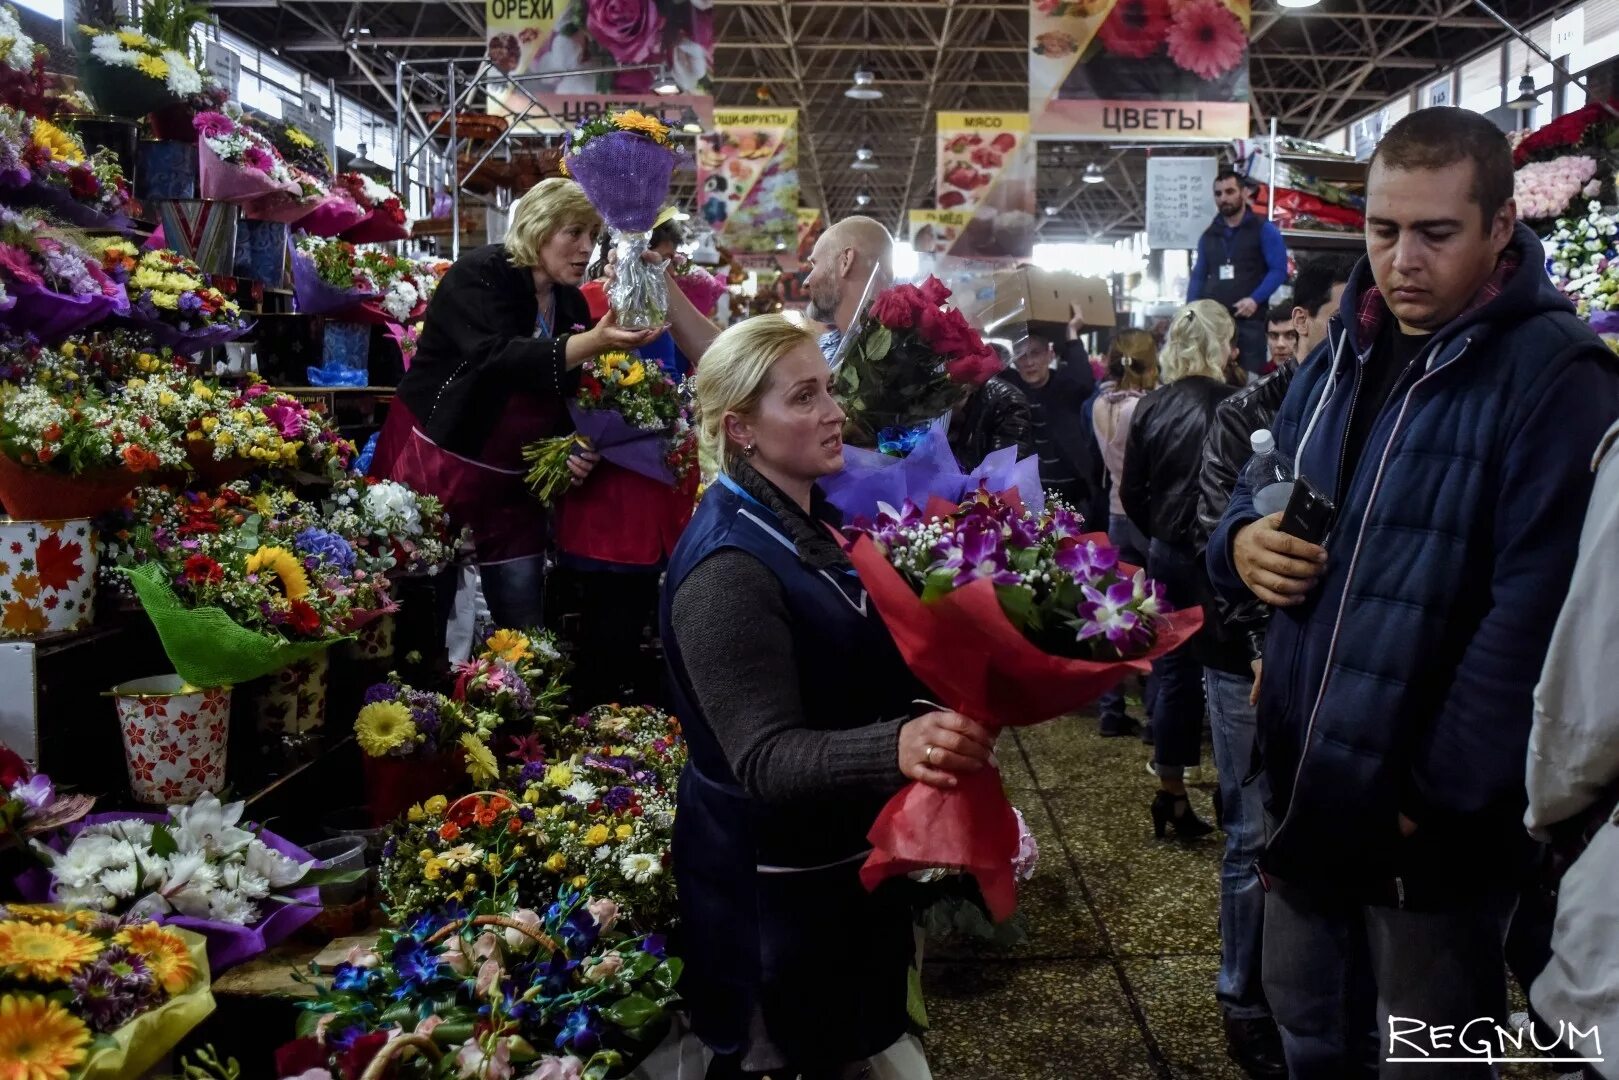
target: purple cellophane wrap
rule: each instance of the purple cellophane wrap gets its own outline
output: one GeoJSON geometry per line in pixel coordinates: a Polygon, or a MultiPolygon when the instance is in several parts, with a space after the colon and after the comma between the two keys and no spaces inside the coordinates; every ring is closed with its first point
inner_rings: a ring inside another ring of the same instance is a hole
{"type": "Polygon", "coordinates": [[[7,193],[8,197],[4,201],[17,206],[31,206],[45,210],[67,224],[99,231],[115,231],[125,235],[133,234],[133,219],[120,212],[106,214],[76,200],[70,190],[55,185],[33,182],[25,186],[7,193]]]}
{"type": "Polygon", "coordinates": [[[325,201],[320,197],[307,200],[298,195],[277,191],[252,200],[243,204],[243,215],[246,219],[286,224],[301,223],[325,201]]]}
{"type": "Polygon", "coordinates": [[[99,293],[80,296],[56,293],[40,285],[8,280],[5,288],[17,301],[9,310],[0,315],[0,324],[15,331],[31,333],[43,342],[52,343],[127,309],[127,298],[122,305],[113,298],[99,293]]]}
{"type": "Polygon", "coordinates": [[[899,458],[866,449],[845,446],[845,470],[820,482],[827,499],[843,513],[846,522],[875,520],[880,502],[898,509],[907,499],[921,508],[934,496],[955,503],[982,484],[994,493],[1016,488],[1025,507],[1037,514],[1045,507],[1035,455],[1019,460],[1015,446],[992,452],[971,474],[962,471],[948,444],[948,418],[939,418],[907,457],[899,458]]]}
{"type": "Polygon", "coordinates": [[[345,231],[353,228],[369,216],[369,211],[362,208],[347,193],[333,192],[320,202],[307,214],[298,220],[300,229],[314,236],[335,237],[345,231]]]}
{"type": "Polygon", "coordinates": [[[378,320],[354,318],[364,312],[374,315],[376,311],[363,308],[367,302],[380,302],[380,295],[358,289],[347,289],[334,286],[322,280],[313,260],[306,254],[295,249],[292,254],[292,274],[296,305],[299,313],[332,317],[340,316],[356,321],[390,321],[385,318],[378,320]]]}
{"type": "Polygon", "coordinates": [[[567,151],[566,162],[569,175],[575,179],[609,226],[621,230],[644,232],[652,229],[668,197],[677,154],[641,135],[625,131],[617,131],[591,138],[578,153],[567,151]]]}
{"type": "Polygon", "coordinates": [[[1612,334],[1619,333],[1619,311],[1595,311],[1589,317],[1589,324],[1595,333],[1604,334],[1612,334]]]}
{"type": "Polygon", "coordinates": [[[199,198],[246,204],[276,193],[297,196],[302,188],[294,181],[277,182],[265,173],[249,166],[225,162],[207,144],[206,139],[199,136],[198,142],[199,164],[199,198]]]}
{"type": "Polygon", "coordinates": [[[666,462],[668,451],[667,434],[664,430],[648,431],[631,425],[618,411],[609,409],[587,410],[570,401],[567,407],[578,433],[590,439],[593,449],[610,462],[659,482],[674,486],[675,479],[666,462]]]}
{"type": "Polygon", "coordinates": [[[199,329],[183,330],[165,321],[147,318],[133,309],[125,319],[130,325],[139,329],[158,346],[171,348],[175,353],[189,356],[239,338],[252,330],[255,324],[249,321],[240,324],[207,326],[199,329]]]}
{"type": "MultiPolygon", "coordinates": [[[[251,959],[280,943],[319,914],[321,910],[318,887],[282,890],[299,904],[290,905],[268,900],[261,902],[261,909],[268,912],[258,923],[247,927],[176,914],[157,916],[155,921],[192,931],[206,938],[210,968],[215,979],[225,970],[251,959]]],[[[73,838],[86,827],[131,819],[158,824],[169,822],[167,813],[145,812],[116,812],[90,815],[65,828],[50,844],[57,850],[64,851],[73,838]]],[[[53,902],[49,873],[36,868],[13,882],[26,901],[37,903],[53,902]]],[[[270,848],[301,863],[317,862],[312,856],[297,845],[263,829],[257,836],[270,848]]]]}

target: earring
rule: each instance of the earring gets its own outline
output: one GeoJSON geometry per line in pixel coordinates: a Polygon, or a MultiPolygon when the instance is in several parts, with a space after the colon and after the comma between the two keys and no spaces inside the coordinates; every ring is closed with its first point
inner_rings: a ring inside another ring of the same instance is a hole
{"type": "Polygon", "coordinates": [[[756,453],[756,448],[754,444],[750,443],[743,447],[743,453],[745,457],[751,458],[756,453]]]}

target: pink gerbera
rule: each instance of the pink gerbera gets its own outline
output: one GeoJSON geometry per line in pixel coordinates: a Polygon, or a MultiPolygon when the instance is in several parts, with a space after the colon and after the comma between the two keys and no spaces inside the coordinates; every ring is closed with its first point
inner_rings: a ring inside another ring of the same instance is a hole
{"type": "Polygon", "coordinates": [[[17,283],[33,285],[43,284],[43,279],[34,266],[28,254],[19,249],[0,243],[0,271],[17,283]]]}
{"type": "Polygon", "coordinates": [[[1119,0],[1098,31],[1098,37],[1108,52],[1115,55],[1139,59],[1149,57],[1161,47],[1170,27],[1171,12],[1168,0],[1119,0]]]}
{"type": "Polygon", "coordinates": [[[1247,46],[1247,36],[1240,20],[1221,0],[1197,0],[1181,5],[1175,13],[1167,39],[1169,55],[1177,66],[1206,80],[1215,80],[1243,62],[1247,46]]]}

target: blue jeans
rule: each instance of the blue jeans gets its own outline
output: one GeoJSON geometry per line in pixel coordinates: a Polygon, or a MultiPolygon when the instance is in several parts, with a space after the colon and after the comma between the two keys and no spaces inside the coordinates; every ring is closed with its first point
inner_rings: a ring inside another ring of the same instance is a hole
{"type": "MultiPolygon", "coordinates": [[[[1147,539],[1124,514],[1110,515],[1108,533],[1110,541],[1118,551],[1121,559],[1139,566],[1144,566],[1146,562],[1147,539]]],[[[1124,731],[1128,721],[1125,705],[1125,692],[1122,683],[1103,694],[1097,701],[1101,730],[1105,733],[1124,731]]],[[[1155,688],[1149,678],[1145,704],[1147,715],[1151,716],[1155,688]]]]}
{"type": "MultiPolygon", "coordinates": [[[[1152,662],[1152,673],[1158,685],[1152,715],[1154,734],[1154,761],[1159,777],[1169,779],[1181,779],[1185,768],[1198,765],[1201,755],[1201,737],[1204,713],[1203,670],[1193,650],[1191,641],[1152,662]]],[[[1195,606],[1198,602],[1196,556],[1192,548],[1173,545],[1155,538],[1149,543],[1148,574],[1164,586],[1169,603],[1177,609],[1195,606]]]]}
{"type": "Polygon", "coordinates": [[[1256,734],[1255,708],[1248,703],[1253,681],[1208,667],[1205,671],[1205,684],[1215,763],[1218,771],[1226,841],[1221,870],[1220,924],[1221,962],[1216,991],[1226,1016],[1235,1019],[1254,1019],[1271,1015],[1262,986],[1262,948],[1265,893],[1255,865],[1265,846],[1262,774],[1246,785],[1242,782],[1249,773],[1256,734]]]}
{"type": "Polygon", "coordinates": [[[497,628],[528,629],[541,627],[544,623],[544,592],[546,568],[544,555],[492,563],[480,563],[479,568],[485,600],[497,628]]]}
{"type": "MultiPolygon", "coordinates": [[[[1484,1078],[1498,1075],[1491,1065],[1388,1062],[1387,1057],[1421,1057],[1410,1045],[1418,1044],[1431,1056],[1454,1056],[1462,1028],[1477,1017],[1491,1017],[1504,1026],[1507,1006],[1504,943],[1516,898],[1516,889],[1485,890],[1465,908],[1419,912],[1356,904],[1332,890],[1293,885],[1272,878],[1266,896],[1264,927],[1264,986],[1280,1031],[1290,1080],[1336,1080],[1352,1076],[1394,1078],[1484,1078]],[[1440,1025],[1455,1025],[1448,1034],[1451,1051],[1435,1053],[1430,1035],[1440,1025]],[[1414,1032],[1416,1020],[1428,1026],[1414,1032]]],[[[1494,1030],[1488,1025],[1474,1025],[1467,1042],[1476,1046],[1482,1029],[1494,1030]]]]}

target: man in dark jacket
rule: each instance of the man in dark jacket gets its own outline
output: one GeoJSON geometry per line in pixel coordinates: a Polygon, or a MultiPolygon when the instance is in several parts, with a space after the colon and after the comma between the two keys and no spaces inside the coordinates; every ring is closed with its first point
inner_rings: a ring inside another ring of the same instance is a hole
{"type": "MultiPolygon", "coordinates": [[[[1216,595],[1208,613],[1213,639],[1205,650],[1205,685],[1226,841],[1221,874],[1221,918],[1222,959],[1216,994],[1222,1005],[1229,1053],[1253,1078],[1286,1076],[1279,1037],[1262,985],[1264,890],[1254,867],[1264,847],[1262,782],[1243,783],[1251,771],[1256,727],[1254,704],[1269,608],[1250,597],[1243,604],[1224,604],[1216,595]]],[[[1222,518],[1238,475],[1250,459],[1252,433],[1270,428],[1299,366],[1295,358],[1255,384],[1220,402],[1204,445],[1198,511],[1197,543],[1200,553],[1222,518]]],[[[1303,263],[1294,285],[1294,307],[1285,313],[1289,334],[1298,336],[1301,356],[1308,345],[1325,337],[1315,330],[1336,307],[1356,261],[1349,255],[1329,255],[1303,263]]],[[[1274,334],[1280,324],[1273,307],[1268,329],[1274,334]]]]}
{"type": "Polygon", "coordinates": [[[969,472],[977,468],[990,453],[1008,447],[1016,447],[1018,459],[1036,454],[1029,404],[1022,391],[997,375],[973,390],[965,403],[957,409],[950,422],[948,437],[951,448],[963,469],[969,472]]]}
{"type": "Polygon", "coordinates": [[[1082,409],[1096,382],[1088,364],[1053,368],[1055,340],[1052,331],[1032,326],[1027,344],[1016,360],[1015,368],[997,376],[1019,389],[1028,401],[1033,442],[1039,457],[1041,484],[1090,517],[1098,490],[1101,471],[1100,455],[1082,409]]]}
{"type": "Polygon", "coordinates": [[[1216,175],[1213,192],[1218,212],[1199,242],[1189,280],[1187,302],[1209,298],[1225,305],[1237,322],[1236,342],[1243,368],[1250,372],[1264,372],[1268,363],[1264,315],[1270,296],[1287,278],[1287,253],[1284,240],[1275,226],[1248,208],[1241,176],[1229,168],[1216,175]]]}
{"type": "MultiPolygon", "coordinates": [[[[1323,548],[1279,532],[1280,514],[1261,520],[1241,479],[1207,548],[1213,584],[1234,601],[1251,594],[1276,607],[1266,637],[1258,736],[1268,786],[1264,981],[1294,1078],[1333,1077],[1435,1052],[1427,1041],[1413,1049],[1411,1024],[1452,1025],[1450,1039],[1475,1017],[1505,1017],[1504,939],[1529,841],[1521,825],[1532,693],[1571,573],[1590,487],[1589,457],[1619,409],[1619,375],[1612,355],[1545,277],[1542,245],[1516,218],[1510,150],[1489,120],[1462,109],[1416,111],[1391,129],[1375,152],[1368,181],[1368,259],[1357,268],[1329,334],[1329,352],[1297,374],[1274,425],[1278,447],[1338,507],[1323,548]],[[1378,1010],[1391,1017],[1389,1031],[1378,1031],[1378,1010]]],[[[1493,1076],[1483,1058],[1446,1075],[1493,1076]]]]}

